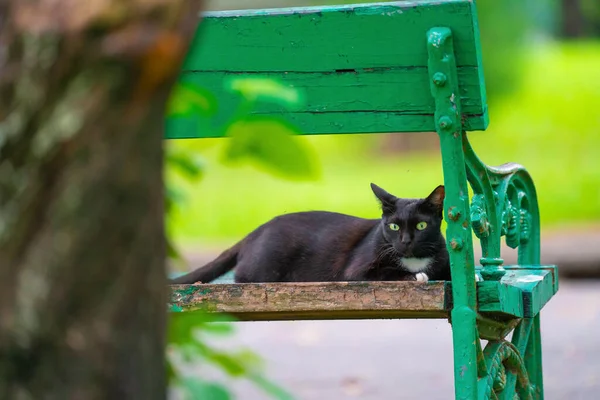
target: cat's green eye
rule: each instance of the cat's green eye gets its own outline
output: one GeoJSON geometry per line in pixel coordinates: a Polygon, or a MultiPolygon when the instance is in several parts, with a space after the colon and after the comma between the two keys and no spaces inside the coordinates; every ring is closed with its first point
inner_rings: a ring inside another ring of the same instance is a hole
{"type": "Polygon", "coordinates": [[[421,222],[419,222],[416,226],[417,229],[419,230],[423,230],[427,227],[427,223],[423,221],[421,222]]]}
{"type": "Polygon", "coordinates": [[[393,231],[399,231],[400,228],[399,225],[392,223],[390,225],[389,223],[389,228],[393,231]]]}

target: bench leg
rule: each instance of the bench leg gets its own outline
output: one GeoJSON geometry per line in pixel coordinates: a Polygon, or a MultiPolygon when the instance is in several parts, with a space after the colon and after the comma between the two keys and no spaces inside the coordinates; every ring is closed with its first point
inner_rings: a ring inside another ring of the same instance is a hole
{"type": "Polygon", "coordinates": [[[529,377],[530,381],[534,388],[534,399],[543,400],[544,396],[543,383],[542,352],[541,341],[540,318],[540,313],[534,318],[527,347],[525,354],[525,364],[529,377]]]}
{"type": "Polygon", "coordinates": [[[477,342],[479,339],[476,326],[476,313],[471,309],[467,307],[455,307],[451,312],[453,337],[454,357],[455,397],[458,400],[472,400],[478,398],[478,385],[477,342]]]}

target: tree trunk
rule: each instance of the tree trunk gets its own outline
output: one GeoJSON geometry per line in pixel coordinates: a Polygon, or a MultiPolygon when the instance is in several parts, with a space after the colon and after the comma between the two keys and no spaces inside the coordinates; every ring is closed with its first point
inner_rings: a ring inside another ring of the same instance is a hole
{"type": "Polygon", "coordinates": [[[198,20],[199,0],[4,0],[0,5],[0,370],[0,399],[165,399],[164,353],[166,310],[165,249],[163,227],[162,132],[164,104],[198,20]]]}

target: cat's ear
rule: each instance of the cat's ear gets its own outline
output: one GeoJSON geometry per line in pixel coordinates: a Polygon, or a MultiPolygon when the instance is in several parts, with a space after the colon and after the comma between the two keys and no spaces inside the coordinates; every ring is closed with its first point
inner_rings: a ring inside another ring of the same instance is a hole
{"type": "Polygon", "coordinates": [[[398,198],[391,194],[386,191],[373,183],[371,183],[371,188],[376,197],[378,198],[381,204],[382,212],[390,214],[396,212],[396,203],[398,198]]]}
{"type": "Polygon", "coordinates": [[[425,199],[424,203],[428,205],[431,209],[438,213],[442,214],[443,210],[443,206],[445,195],[445,189],[443,185],[440,185],[434,189],[429,196],[425,199]]]}

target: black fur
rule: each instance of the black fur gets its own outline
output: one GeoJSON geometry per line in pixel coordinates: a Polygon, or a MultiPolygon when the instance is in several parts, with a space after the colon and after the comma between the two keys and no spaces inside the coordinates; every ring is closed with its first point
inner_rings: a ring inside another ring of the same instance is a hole
{"type": "Polygon", "coordinates": [[[235,268],[235,282],[303,282],[374,280],[414,280],[417,272],[424,272],[430,280],[450,280],[450,270],[446,245],[440,229],[443,209],[444,187],[439,185],[426,199],[404,199],[395,197],[372,183],[371,188],[381,203],[382,219],[365,219],[331,212],[317,211],[295,213],[279,216],[259,227],[207,265],[172,280],[172,284],[188,284],[198,282],[209,282],[235,268]],[[401,261],[402,258],[431,258],[430,264],[422,271],[409,271],[401,261]],[[425,222],[428,226],[422,230],[417,229],[418,222],[425,222]],[[390,228],[390,224],[397,224],[400,229],[395,231],[390,228]]]}

